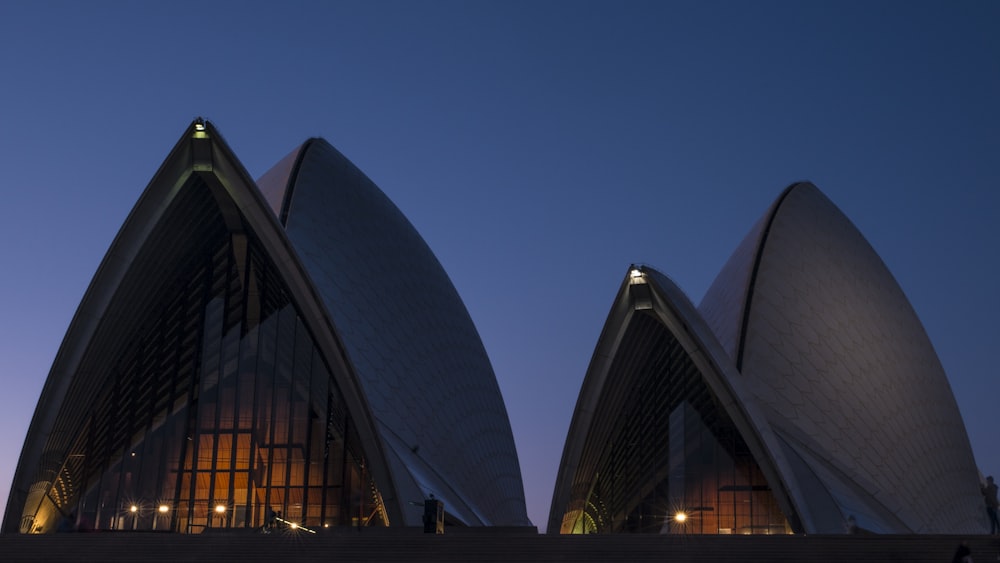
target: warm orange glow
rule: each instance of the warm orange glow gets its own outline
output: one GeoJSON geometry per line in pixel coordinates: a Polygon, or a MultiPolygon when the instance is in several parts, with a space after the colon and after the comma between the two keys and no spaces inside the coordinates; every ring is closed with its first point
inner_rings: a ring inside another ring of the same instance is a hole
{"type": "Polygon", "coordinates": [[[218,504],[215,508],[215,511],[220,514],[225,512],[226,510],[226,506],[222,504],[218,504]]]}
{"type": "Polygon", "coordinates": [[[674,517],[674,520],[679,523],[682,523],[686,521],[687,517],[686,513],[682,512],[677,512],[674,517]]]}

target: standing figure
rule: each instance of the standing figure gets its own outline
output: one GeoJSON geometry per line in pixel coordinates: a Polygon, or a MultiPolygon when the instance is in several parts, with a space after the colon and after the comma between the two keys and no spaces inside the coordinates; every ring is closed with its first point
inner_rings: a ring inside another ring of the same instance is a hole
{"type": "Polygon", "coordinates": [[[952,563],[974,563],[971,554],[971,550],[966,542],[962,541],[953,556],[952,563]]]}
{"type": "Polygon", "coordinates": [[[993,476],[986,477],[986,485],[981,487],[981,491],[985,499],[986,509],[990,522],[991,529],[989,534],[996,534],[1000,529],[1000,522],[998,522],[998,499],[997,495],[998,491],[998,487],[994,482],[993,476]]]}
{"type": "Polygon", "coordinates": [[[267,518],[266,529],[270,530],[276,527],[276,514],[274,509],[269,507],[267,511],[267,518]]]}

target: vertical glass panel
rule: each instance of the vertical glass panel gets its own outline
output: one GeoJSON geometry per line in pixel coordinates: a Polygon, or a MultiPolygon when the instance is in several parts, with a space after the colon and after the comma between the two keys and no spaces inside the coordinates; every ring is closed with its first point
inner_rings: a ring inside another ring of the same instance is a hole
{"type": "Polygon", "coordinates": [[[214,490],[211,499],[220,504],[229,506],[230,501],[230,473],[222,472],[217,471],[214,476],[214,490]]]}

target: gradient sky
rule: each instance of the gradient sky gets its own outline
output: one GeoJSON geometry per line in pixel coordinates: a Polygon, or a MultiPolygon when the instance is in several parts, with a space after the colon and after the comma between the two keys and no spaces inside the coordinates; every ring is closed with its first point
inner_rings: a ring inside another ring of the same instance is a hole
{"type": "Polygon", "coordinates": [[[584,374],[616,291],[631,262],[647,263],[672,277],[696,304],[745,233],[787,184],[810,179],[852,219],[890,268],[925,325],[955,391],[981,471],[1000,474],[1000,376],[994,354],[1000,346],[998,249],[1000,240],[1000,3],[895,1],[611,2],[502,1],[240,2],[0,2],[0,192],[4,204],[0,232],[0,505],[4,507],[20,448],[49,367],[89,281],[132,206],[184,129],[198,115],[213,121],[254,178],[310,136],[324,136],[374,180],[411,220],[444,265],[473,317],[498,375],[517,443],[531,520],[544,530],[563,442],[584,374]]]}

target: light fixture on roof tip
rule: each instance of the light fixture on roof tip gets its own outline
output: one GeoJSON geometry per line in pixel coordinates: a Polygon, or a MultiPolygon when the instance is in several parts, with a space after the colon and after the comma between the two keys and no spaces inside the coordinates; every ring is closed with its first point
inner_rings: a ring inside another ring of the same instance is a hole
{"type": "Polygon", "coordinates": [[[629,276],[630,274],[630,278],[639,278],[643,276],[643,272],[637,267],[633,267],[630,271],[629,276]]]}
{"type": "Polygon", "coordinates": [[[200,117],[196,119],[194,123],[194,127],[196,131],[204,131],[205,129],[205,122],[203,118],[200,117]]]}

